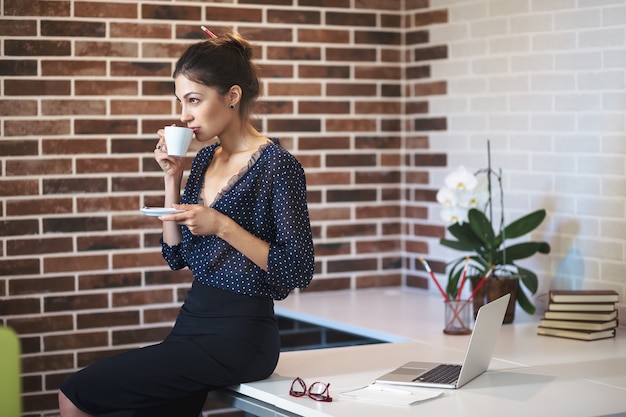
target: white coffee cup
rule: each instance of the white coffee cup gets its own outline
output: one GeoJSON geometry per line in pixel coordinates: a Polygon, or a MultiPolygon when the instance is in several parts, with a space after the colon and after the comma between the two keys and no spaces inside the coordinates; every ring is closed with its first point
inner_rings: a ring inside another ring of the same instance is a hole
{"type": "Polygon", "coordinates": [[[177,126],[165,126],[164,131],[165,141],[168,155],[173,156],[185,156],[192,140],[193,130],[189,128],[177,126]]]}

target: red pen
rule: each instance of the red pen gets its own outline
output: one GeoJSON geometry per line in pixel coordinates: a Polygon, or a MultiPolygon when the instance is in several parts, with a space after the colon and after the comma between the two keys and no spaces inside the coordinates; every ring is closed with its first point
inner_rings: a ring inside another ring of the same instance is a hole
{"type": "Polygon", "coordinates": [[[213,38],[217,38],[217,36],[206,27],[205,26],[201,26],[201,28],[209,37],[213,38]]]}
{"type": "Polygon", "coordinates": [[[427,262],[423,257],[419,258],[427,272],[428,272],[446,301],[450,301],[449,297],[447,295],[439,283],[427,262]]]}
{"type": "Polygon", "coordinates": [[[466,259],[462,275],[461,282],[459,287],[456,301],[460,301],[462,289],[463,289],[464,283],[466,279],[466,275],[469,261],[469,256],[470,255],[466,256],[466,259]]]}
{"type": "Polygon", "coordinates": [[[467,300],[468,303],[474,297],[478,291],[486,281],[491,274],[494,269],[496,267],[492,265],[491,269],[488,272],[481,280],[475,288],[467,300]]]}

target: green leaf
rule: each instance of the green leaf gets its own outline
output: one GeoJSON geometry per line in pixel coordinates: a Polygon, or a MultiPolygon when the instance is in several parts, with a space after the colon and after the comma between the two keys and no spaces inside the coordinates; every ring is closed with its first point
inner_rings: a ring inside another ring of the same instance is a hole
{"type": "Polygon", "coordinates": [[[507,247],[502,251],[504,252],[501,258],[505,258],[508,264],[511,261],[527,258],[545,249],[547,245],[549,253],[549,245],[544,242],[524,242],[507,247]]]}
{"type": "Polygon", "coordinates": [[[524,235],[530,232],[539,226],[544,219],[546,215],[546,211],[544,209],[540,209],[516,220],[504,228],[504,239],[513,239],[524,235]]]}
{"type": "Polygon", "coordinates": [[[482,247],[483,243],[473,231],[471,227],[468,223],[460,224],[456,223],[448,227],[448,230],[459,242],[467,247],[470,247],[472,251],[482,247]]]}
{"type": "Polygon", "coordinates": [[[458,291],[459,280],[460,280],[462,274],[464,263],[465,258],[459,258],[451,263],[450,270],[448,277],[448,282],[446,286],[446,294],[451,298],[456,298],[458,291]]]}
{"type": "Polygon", "coordinates": [[[526,288],[533,294],[535,294],[538,288],[538,278],[536,274],[532,271],[522,267],[517,266],[521,281],[526,288]]]}
{"type": "Polygon", "coordinates": [[[518,304],[524,311],[530,315],[534,314],[536,310],[535,308],[526,295],[520,286],[517,290],[516,295],[516,300],[518,304]]]}
{"type": "Polygon", "coordinates": [[[466,244],[459,241],[450,240],[446,239],[441,239],[440,242],[441,245],[457,250],[462,251],[472,251],[475,249],[471,246],[466,244]]]}
{"type": "Polygon", "coordinates": [[[546,242],[540,242],[540,247],[538,251],[540,253],[546,254],[550,253],[551,248],[549,244],[546,242]]]}
{"type": "Polygon", "coordinates": [[[469,224],[474,234],[483,244],[488,251],[496,248],[495,241],[496,238],[492,226],[490,222],[482,211],[475,209],[471,209],[468,214],[469,224]]]}

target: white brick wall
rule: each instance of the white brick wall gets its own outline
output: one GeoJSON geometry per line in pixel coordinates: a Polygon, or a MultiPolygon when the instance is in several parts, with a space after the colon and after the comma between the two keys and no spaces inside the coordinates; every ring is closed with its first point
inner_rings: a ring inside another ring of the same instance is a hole
{"type": "MultiPolygon", "coordinates": [[[[473,170],[486,166],[486,140],[491,139],[492,165],[503,169],[507,223],[531,210],[543,207],[548,210],[548,218],[533,237],[547,240],[553,246],[549,257],[537,256],[523,264],[537,270],[541,277],[539,298],[554,286],[566,287],[613,288],[626,295],[626,77],[626,7],[623,0],[510,0],[503,1],[467,0],[448,1],[432,0],[431,8],[449,7],[450,22],[432,28],[432,39],[447,43],[450,51],[449,60],[432,66],[434,79],[445,79],[448,83],[448,96],[430,98],[431,113],[448,117],[448,132],[431,133],[432,147],[449,153],[449,168],[432,170],[431,185],[434,190],[440,187],[447,172],[461,164],[473,170]]],[[[460,254],[444,249],[433,238],[430,246],[433,257],[446,261],[460,254]]],[[[434,222],[439,222],[439,208],[435,203],[429,217],[434,222]]]]}

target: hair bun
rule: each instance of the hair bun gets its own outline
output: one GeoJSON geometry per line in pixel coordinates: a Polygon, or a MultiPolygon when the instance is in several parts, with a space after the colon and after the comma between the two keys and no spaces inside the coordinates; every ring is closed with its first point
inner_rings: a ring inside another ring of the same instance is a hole
{"type": "Polygon", "coordinates": [[[240,54],[248,59],[252,59],[253,50],[251,46],[247,40],[237,33],[228,33],[226,36],[228,40],[224,43],[237,49],[240,54]]]}

